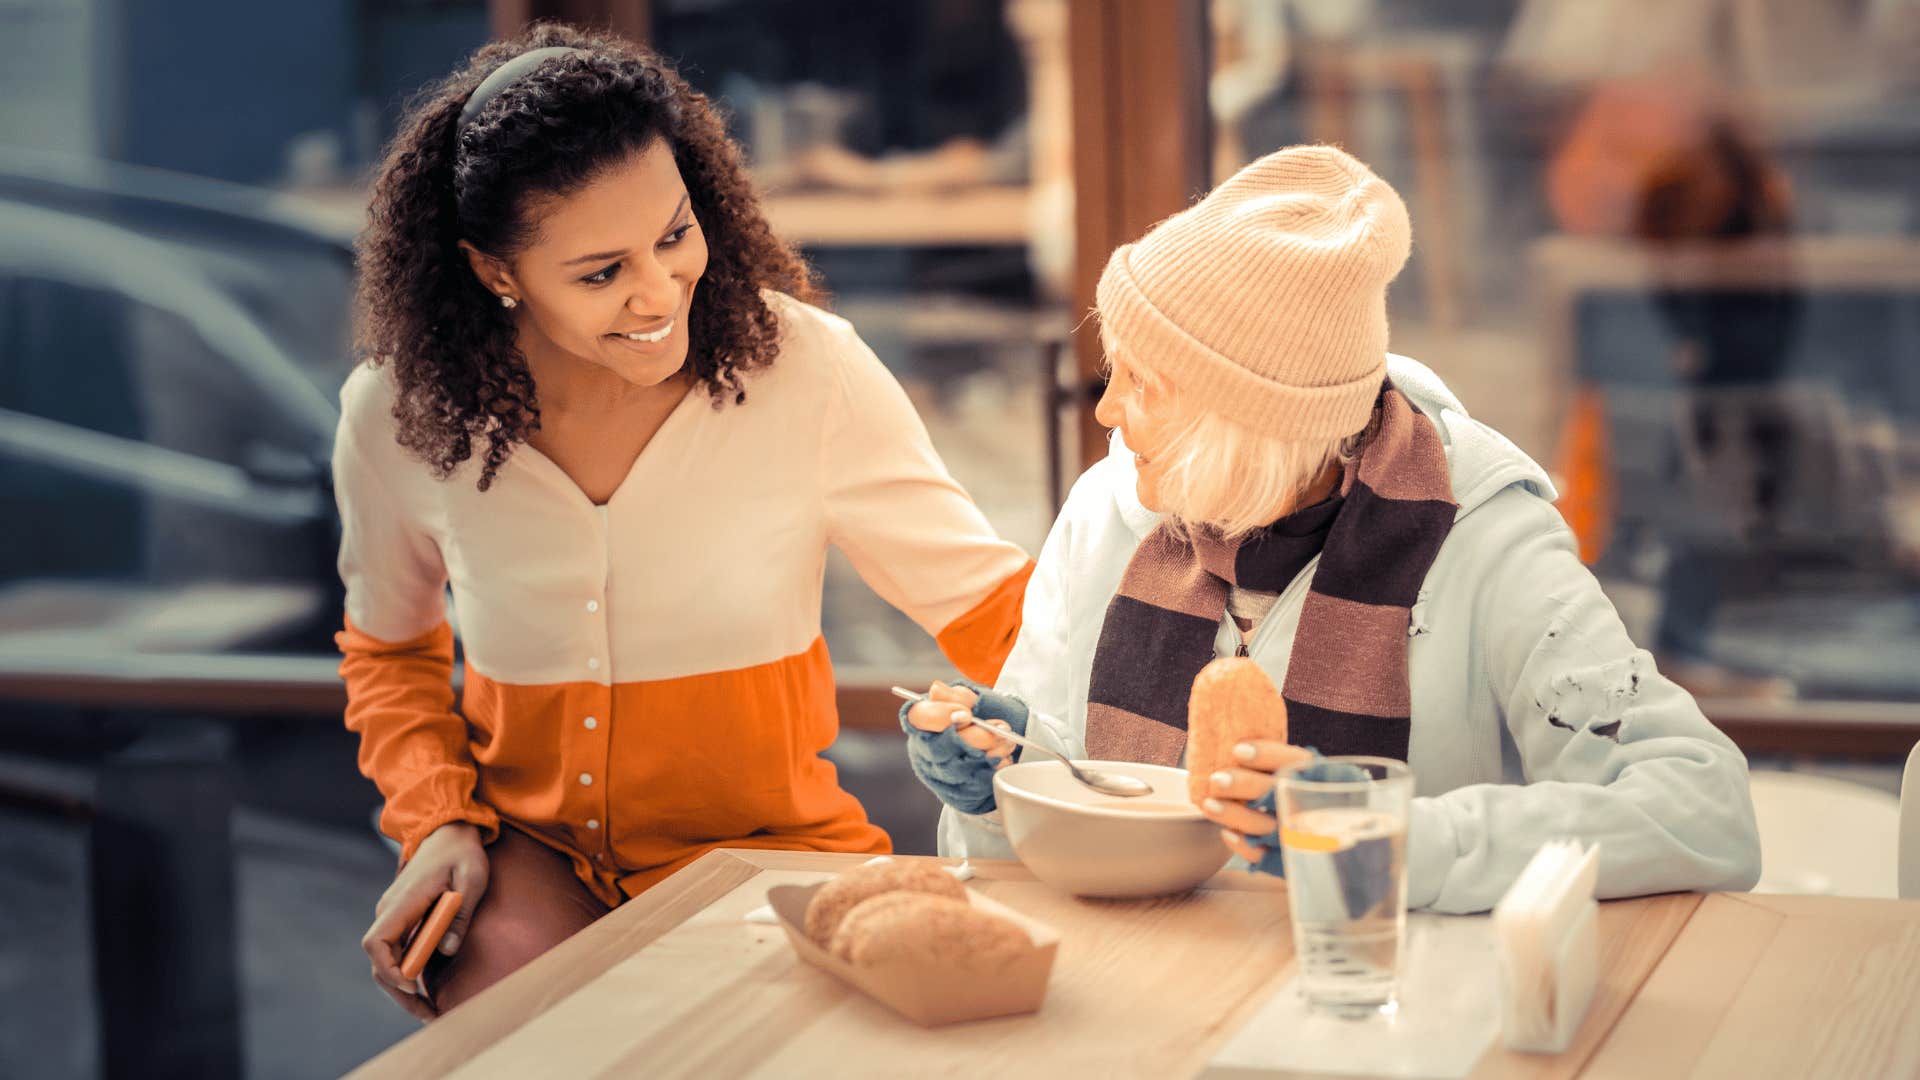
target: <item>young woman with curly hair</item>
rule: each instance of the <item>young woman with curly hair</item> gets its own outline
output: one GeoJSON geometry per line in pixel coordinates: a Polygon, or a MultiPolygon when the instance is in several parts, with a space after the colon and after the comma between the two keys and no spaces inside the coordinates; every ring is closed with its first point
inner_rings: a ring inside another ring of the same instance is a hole
{"type": "Polygon", "coordinates": [[[347,590],[342,669],[362,767],[386,796],[381,828],[402,845],[402,866],[364,939],[376,981],[422,1019],[469,997],[630,897],[719,846],[883,853],[890,844],[820,756],[837,734],[833,673],[819,627],[825,549],[836,544],[882,596],[929,630],[960,669],[990,682],[1015,638],[1030,559],[997,536],[942,464],[902,390],[846,322],[815,307],[808,268],[769,231],[742,163],[712,106],[653,54],[619,40],[546,25],[484,49],[413,108],[379,170],[361,253],[361,365],[346,383],[334,467],[343,528],[340,568],[347,590]],[[426,910],[448,888],[465,902],[424,982],[410,986],[397,968],[401,944],[426,910]],[[464,697],[454,711],[449,586],[464,648],[464,697]]]}

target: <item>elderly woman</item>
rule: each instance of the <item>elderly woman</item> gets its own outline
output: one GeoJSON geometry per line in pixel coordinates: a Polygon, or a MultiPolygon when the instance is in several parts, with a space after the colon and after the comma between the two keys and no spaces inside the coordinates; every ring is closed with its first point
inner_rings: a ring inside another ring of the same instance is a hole
{"type": "Polygon", "coordinates": [[[1195,674],[1215,656],[1248,655],[1283,689],[1292,745],[1242,744],[1235,755],[1247,766],[1214,774],[1206,811],[1241,857],[1259,857],[1249,839],[1273,832],[1274,818],[1251,806],[1309,746],[1327,754],[1373,754],[1408,761],[1417,780],[1407,851],[1410,905],[1457,913],[1489,909],[1544,840],[1569,836],[1600,845],[1600,896],[1751,887],[1760,867],[1744,757],[1634,643],[1577,552],[1545,472],[1501,435],[1475,420],[1427,367],[1387,352],[1386,287],[1409,255],[1410,225],[1400,197],[1359,162],[1333,147],[1293,147],[1255,161],[1204,199],[1113,254],[1097,288],[1110,381],[1096,415],[1117,432],[1109,455],[1080,478],[1047,541],[1025,598],[1023,629],[994,689],[936,684],[929,700],[902,711],[913,768],[946,804],[939,833],[942,854],[1011,857],[993,802],[991,771],[1013,755],[990,725],[1005,725],[1070,756],[1179,764],[1185,751],[1187,694],[1195,674]],[[970,711],[987,725],[951,726],[970,711]]]}

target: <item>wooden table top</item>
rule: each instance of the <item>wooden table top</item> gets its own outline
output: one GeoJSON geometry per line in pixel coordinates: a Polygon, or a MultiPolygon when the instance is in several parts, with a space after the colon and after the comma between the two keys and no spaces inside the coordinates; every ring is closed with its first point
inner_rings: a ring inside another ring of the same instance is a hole
{"type": "MultiPolygon", "coordinates": [[[[357,1070],[353,1077],[660,1076],[1036,1075],[1196,1076],[1293,974],[1285,886],[1273,879],[1228,872],[1186,897],[1134,902],[1082,901],[1044,886],[1016,863],[976,862],[972,888],[1058,928],[1063,938],[1044,1007],[1037,1014],[924,1030],[797,959],[779,927],[744,922],[774,884],[815,882],[864,861],[863,856],[728,850],[709,855],[357,1070]]],[[[1602,904],[1599,919],[1601,983],[1574,1045],[1560,1055],[1514,1055],[1493,1041],[1467,1075],[1477,1078],[1704,1076],[1920,1076],[1920,903],[1807,897],[1677,894],[1602,904]]]]}

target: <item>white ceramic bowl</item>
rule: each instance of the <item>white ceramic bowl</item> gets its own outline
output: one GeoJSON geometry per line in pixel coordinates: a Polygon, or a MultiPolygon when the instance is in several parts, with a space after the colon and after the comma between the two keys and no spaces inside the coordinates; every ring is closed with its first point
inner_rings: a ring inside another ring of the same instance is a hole
{"type": "Polygon", "coordinates": [[[1138,763],[1101,761],[1084,763],[1103,770],[1136,777],[1153,786],[1154,794],[1130,800],[1103,795],[1076,782],[1058,760],[1017,763],[995,773],[994,786],[1009,840],[1018,858],[1037,878],[1057,888],[1082,896],[1117,898],[1159,897],[1192,889],[1221,869],[1230,857],[1216,825],[1204,818],[1188,799],[1185,770],[1138,763]],[[1151,802],[1168,808],[1166,812],[1149,812],[1127,806],[1151,802]]]}

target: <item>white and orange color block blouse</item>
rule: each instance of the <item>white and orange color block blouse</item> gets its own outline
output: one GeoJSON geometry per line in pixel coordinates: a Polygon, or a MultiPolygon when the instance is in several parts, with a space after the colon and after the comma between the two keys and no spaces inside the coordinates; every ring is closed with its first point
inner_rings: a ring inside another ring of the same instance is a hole
{"type": "Polygon", "coordinates": [[[891,845],[819,755],[838,734],[834,679],[820,627],[825,551],[835,544],[882,597],[924,626],[961,671],[991,683],[1016,636],[1030,559],[999,537],[941,462],[903,390],[843,319],[775,294],[785,340],[773,366],[746,377],[747,401],[718,408],[698,385],[669,416],[606,505],[596,507],[551,460],[522,444],[483,494],[471,461],[443,482],[395,443],[390,370],[361,367],[347,381],[333,465],[343,526],[339,567],[346,586],[346,628],[338,637],[349,696],[346,725],[361,735],[360,766],[387,798],[381,826],[410,855],[432,830],[451,821],[474,822],[489,840],[505,821],[569,856],[581,880],[609,904],[638,893],[716,846],[882,853],[891,845]],[[449,584],[464,648],[464,697],[456,713],[451,685],[453,642],[445,598],[449,584]]]}

